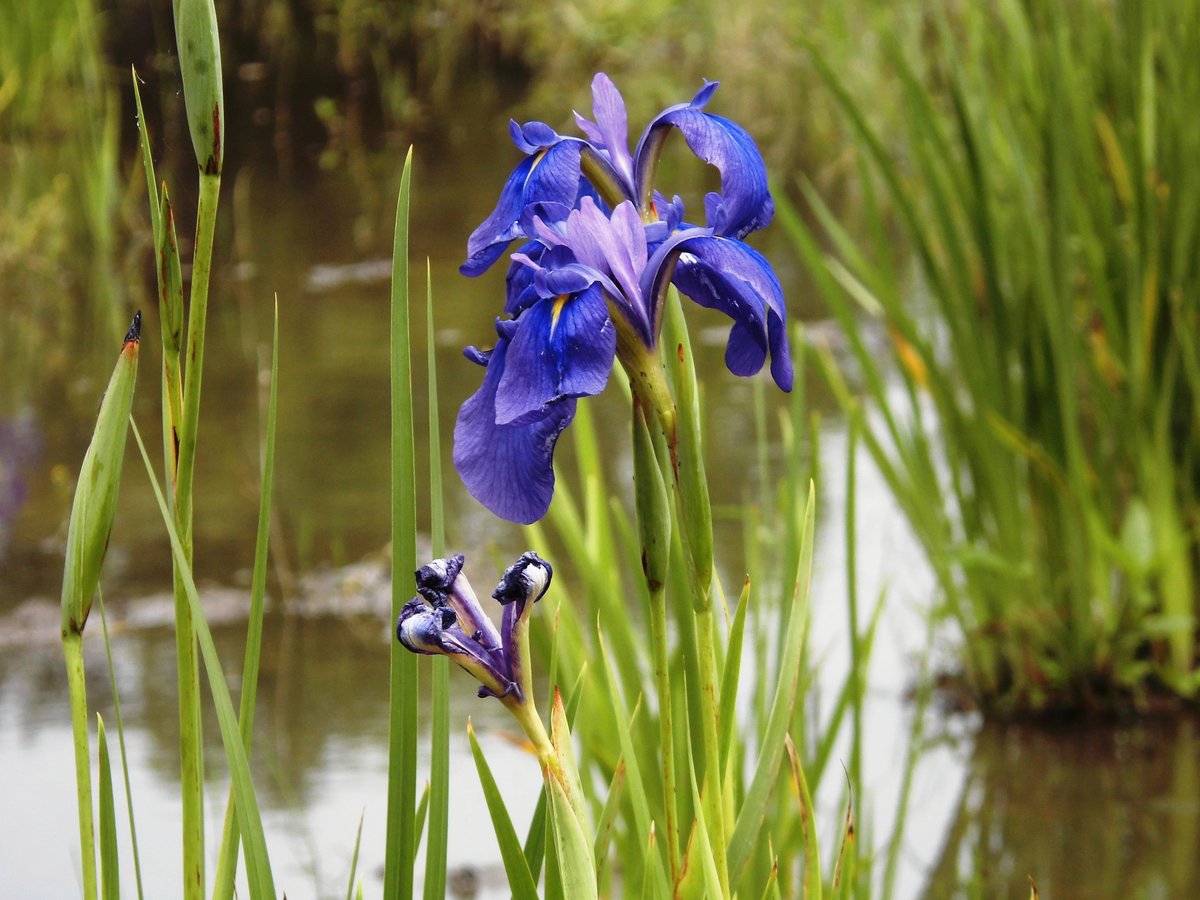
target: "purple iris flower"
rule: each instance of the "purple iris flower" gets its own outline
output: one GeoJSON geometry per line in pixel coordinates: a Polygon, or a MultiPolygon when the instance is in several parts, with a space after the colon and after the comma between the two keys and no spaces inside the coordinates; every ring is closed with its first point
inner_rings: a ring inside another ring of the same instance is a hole
{"type": "Polygon", "coordinates": [[[718,86],[707,82],[691,102],[668,108],[654,118],[630,154],[624,101],[612,82],[602,72],[593,79],[594,121],[575,116],[587,139],[563,137],[541,122],[509,126],[514,142],[528,156],[508,180],[494,213],[470,236],[464,274],[477,275],[489,267],[516,238],[524,238],[507,275],[505,312],[513,318],[496,321],[498,339],[493,350],[466,349],[467,358],[487,368],[481,388],[461,408],[455,428],[454,464],[472,495],[497,515],[528,525],[546,513],[555,487],[552,460],[556,440],[574,417],[576,400],[603,391],[615,357],[631,373],[648,369],[644,353],[656,350],[669,282],[702,306],[725,312],[733,321],[726,352],[726,365],[737,375],[755,375],[769,360],[772,377],[783,390],[791,390],[793,375],[785,327],[786,311],[779,282],[767,260],[740,239],[768,223],[774,214],[763,160],[753,140],[739,125],[703,110],[718,86]],[[705,196],[705,228],[685,223],[682,200],[668,201],[651,186],[665,139],[673,128],[682,132],[693,153],[719,169],[722,191],[705,196]]]}
{"type": "Polygon", "coordinates": [[[529,685],[523,662],[523,646],[528,628],[528,613],[549,587],[552,577],[551,565],[531,551],[524,554],[506,570],[492,595],[504,608],[499,630],[483,611],[470,584],[463,573],[464,558],[462,554],[435,560],[416,571],[418,596],[408,601],[401,610],[396,627],[397,639],[412,652],[428,655],[445,655],[480,681],[479,697],[495,696],[507,704],[524,704],[529,685]]]}
{"type": "Polygon", "coordinates": [[[613,208],[625,199],[634,203],[644,217],[652,215],[653,181],[664,142],[672,129],[679,129],[693,153],[719,170],[721,180],[722,234],[737,239],[770,223],[774,213],[763,159],[752,137],[740,126],[726,118],[703,111],[718,87],[718,82],[707,82],[691,101],[664,109],[647,126],[631,155],[628,144],[626,110],[622,96],[608,76],[598,72],[592,83],[594,121],[576,115],[576,120],[587,139],[559,135],[544,122],[510,123],[510,134],[515,145],[527,156],[507,180],[495,210],[468,238],[468,260],[460,267],[464,275],[476,276],[489,269],[516,237],[531,236],[521,225],[527,208],[542,203],[566,211],[577,207],[583,197],[597,195],[613,208]]]}
{"type": "MultiPolygon", "coordinates": [[[[682,225],[682,202],[655,204],[668,212],[667,221],[644,225],[632,203],[624,200],[607,216],[589,196],[560,223],[546,223],[536,216],[530,228],[538,237],[515,256],[506,309],[517,318],[497,321],[498,342],[492,351],[466,350],[467,357],[487,368],[481,388],[461,408],[455,428],[454,463],[472,495],[499,516],[527,525],[544,515],[554,492],[552,458],[556,440],[574,416],[576,398],[598,394],[605,386],[620,344],[654,349],[661,327],[666,282],[671,281],[700,305],[727,313],[733,320],[725,360],[732,373],[745,376],[757,373],[770,355],[773,379],[784,391],[791,390],[793,375],[785,327],[786,315],[781,287],[767,260],[745,243],[707,229],[682,225]]],[[[721,215],[718,200],[710,200],[709,220],[721,215]]]]}

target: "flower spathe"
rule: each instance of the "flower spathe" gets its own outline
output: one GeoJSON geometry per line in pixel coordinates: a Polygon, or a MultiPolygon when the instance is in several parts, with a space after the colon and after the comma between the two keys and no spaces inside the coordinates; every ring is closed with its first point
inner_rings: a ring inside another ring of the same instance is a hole
{"type": "Polygon", "coordinates": [[[700,305],[721,311],[733,320],[726,352],[727,367],[736,375],[754,375],[768,363],[778,387],[790,391],[793,377],[785,326],[786,310],[780,285],[768,261],[740,238],[770,222],[774,212],[762,158],[752,139],[739,125],[705,110],[718,84],[708,81],[690,102],[668,108],[653,119],[630,154],[623,98],[602,72],[593,79],[593,120],[575,116],[587,138],[563,137],[542,123],[510,124],[513,141],[527,156],[505,185],[495,211],[471,234],[463,274],[480,275],[518,238],[524,239],[508,270],[505,310],[513,319],[497,320],[497,341],[493,350],[466,349],[467,358],[486,367],[482,387],[462,406],[455,427],[454,464],[472,495],[496,514],[526,525],[544,516],[554,491],[553,453],[558,437],[574,417],[576,400],[603,391],[615,357],[629,371],[646,368],[645,354],[657,350],[667,286],[671,284],[700,305]],[[705,226],[687,225],[680,197],[668,202],[652,185],[663,143],[671,130],[680,130],[693,153],[720,170],[721,191],[705,197],[705,226]]]}
{"type": "Polygon", "coordinates": [[[529,691],[522,658],[523,644],[528,627],[528,613],[550,586],[553,567],[530,550],[506,570],[492,596],[504,607],[501,626],[497,628],[484,612],[469,582],[463,573],[464,557],[461,553],[435,560],[416,571],[417,595],[404,605],[396,623],[397,639],[410,651],[426,655],[445,655],[480,681],[479,697],[494,696],[509,704],[523,704],[529,691]]]}

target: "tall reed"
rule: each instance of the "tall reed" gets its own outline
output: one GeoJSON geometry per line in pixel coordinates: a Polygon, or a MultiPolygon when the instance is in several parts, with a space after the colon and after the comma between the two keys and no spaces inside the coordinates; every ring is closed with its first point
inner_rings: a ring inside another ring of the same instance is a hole
{"type": "Polygon", "coordinates": [[[886,136],[869,123],[869,101],[848,91],[838,63],[813,48],[813,57],[856,131],[868,223],[863,236],[852,235],[811,185],[800,184],[814,220],[785,215],[798,247],[818,272],[819,289],[846,335],[852,369],[824,356],[825,372],[928,552],[945,601],[936,610],[960,631],[963,675],[979,704],[1000,712],[1112,708],[1165,692],[1190,698],[1200,683],[1196,665],[1196,451],[1200,382],[1195,331],[1200,274],[1195,247],[1200,236],[1200,125],[1193,113],[1200,100],[1200,6],[1194,2],[1006,2],[994,5],[938,3],[931,12],[929,47],[890,45],[889,56],[904,95],[904,129],[886,136]]]}

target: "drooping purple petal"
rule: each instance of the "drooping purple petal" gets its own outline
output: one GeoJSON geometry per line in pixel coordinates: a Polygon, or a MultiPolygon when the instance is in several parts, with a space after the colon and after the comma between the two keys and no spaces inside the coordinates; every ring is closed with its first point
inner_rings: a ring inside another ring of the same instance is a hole
{"type": "Polygon", "coordinates": [[[717,87],[715,81],[706,84],[691,102],[667,108],[652,121],[640,139],[634,158],[634,173],[637,196],[648,196],[653,186],[649,182],[653,177],[664,142],[671,128],[679,128],[693,153],[720,171],[725,230],[719,233],[739,239],[751,231],[764,227],[773,219],[774,208],[767,184],[765,164],[754,140],[742,127],[723,117],[704,112],[703,108],[717,87]]]}
{"type": "Polygon", "coordinates": [[[649,317],[656,336],[660,330],[663,310],[661,302],[666,284],[673,276],[679,249],[681,245],[696,238],[711,236],[711,230],[697,228],[689,226],[670,234],[656,245],[642,273],[640,285],[641,295],[647,299],[649,317]]]}
{"type": "Polygon", "coordinates": [[[472,277],[483,273],[502,255],[511,241],[522,235],[521,220],[524,209],[533,204],[562,204],[573,207],[580,193],[580,140],[564,139],[547,148],[538,150],[519,164],[504,185],[496,208],[468,239],[468,259],[460,268],[461,273],[472,277]]]}
{"type": "Polygon", "coordinates": [[[521,315],[515,335],[507,349],[504,373],[497,388],[495,406],[497,426],[509,425],[561,398],[589,396],[600,393],[606,385],[616,351],[616,331],[608,315],[607,306],[599,288],[593,284],[581,293],[540,300],[521,315]]]}
{"type": "Polygon", "coordinates": [[[794,371],[787,334],[786,322],[784,318],[770,313],[768,317],[768,335],[771,357],[771,372],[773,380],[785,391],[790,391],[794,381],[794,371]]]}
{"type": "Polygon", "coordinates": [[[722,311],[734,320],[726,355],[727,365],[734,374],[751,375],[760,370],[769,350],[772,360],[772,376],[782,390],[791,391],[793,374],[785,328],[786,310],[779,282],[766,259],[747,244],[725,238],[700,236],[679,243],[680,253],[672,280],[679,290],[702,306],[722,311]]]}
{"type": "Polygon", "coordinates": [[[725,353],[725,360],[727,367],[733,374],[744,377],[752,376],[760,371],[767,359],[768,347],[760,323],[749,324],[744,321],[735,321],[730,331],[725,353]]]}
{"type": "Polygon", "coordinates": [[[553,453],[557,438],[574,417],[576,401],[571,397],[553,401],[537,412],[507,425],[496,424],[496,393],[503,374],[511,331],[499,325],[500,339],[490,358],[481,387],[460,409],[455,427],[453,456],[456,469],[472,496],[498,516],[522,524],[530,524],[542,517],[548,508],[554,490],[553,453]]]}

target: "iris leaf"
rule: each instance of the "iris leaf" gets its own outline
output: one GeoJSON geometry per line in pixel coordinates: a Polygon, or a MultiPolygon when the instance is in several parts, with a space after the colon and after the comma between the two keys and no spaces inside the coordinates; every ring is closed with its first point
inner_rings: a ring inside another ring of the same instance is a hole
{"type": "Polygon", "coordinates": [[[471,724],[468,721],[468,737],[485,798],[495,831],[510,890],[515,900],[537,900],[537,888],[506,807],[471,724]]]}

